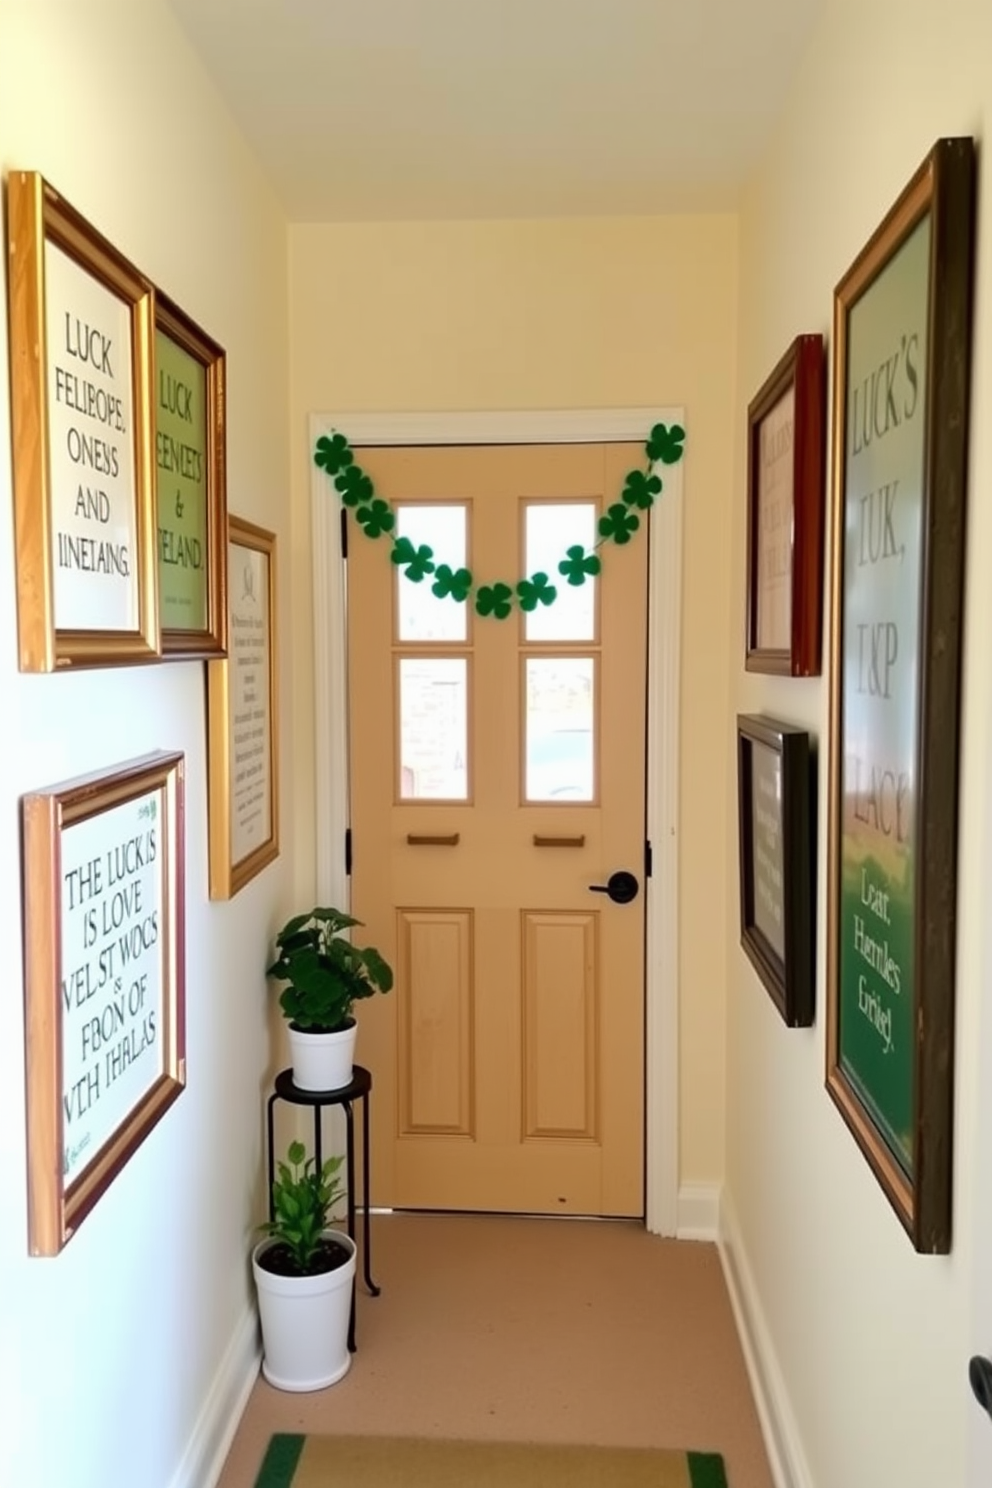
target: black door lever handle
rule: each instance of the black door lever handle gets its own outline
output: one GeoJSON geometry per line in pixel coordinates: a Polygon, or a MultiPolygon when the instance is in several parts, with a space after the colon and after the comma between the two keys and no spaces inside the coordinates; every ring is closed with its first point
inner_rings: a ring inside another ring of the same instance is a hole
{"type": "Polygon", "coordinates": [[[639,887],[637,878],[630,871],[620,870],[611,874],[606,884],[589,885],[590,891],[605,893],[614,903],[623,904],[631,902],[637,895],[639,887]]]}

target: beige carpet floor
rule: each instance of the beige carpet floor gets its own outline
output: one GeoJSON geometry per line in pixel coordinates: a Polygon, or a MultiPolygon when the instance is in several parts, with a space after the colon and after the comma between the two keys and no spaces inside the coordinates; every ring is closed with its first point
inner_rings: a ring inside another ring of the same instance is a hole
{"type": "Polygon", "coordinates": [[[252,1488],[270,1435],[276,1432],[363,1434],[670,1447],[723,1453],[731,1488],[774,1488],[716,1249],[712,1245],[661,1240],[634,1223],[528,1219],[500,1216],[393,1214],[372,1217],[372,1273],[383,1294],[373,1299],[359,1285],[357,1351],[347,1377],[325,1391],[302,1395],[280,1392],[258,1379],[217,1488],[252,1488]]]}

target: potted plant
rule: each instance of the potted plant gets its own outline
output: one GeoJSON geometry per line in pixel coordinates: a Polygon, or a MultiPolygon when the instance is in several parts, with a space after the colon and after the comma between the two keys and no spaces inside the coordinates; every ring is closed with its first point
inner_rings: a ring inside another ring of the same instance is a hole
{"type": "Polygon", "coordinates": [[[263,1375],[274,1386],[291,1392],[321,1389],[341,1379],[350,1366],[348,1335],[356,1261],[356,1245],[347,1234],[328,1228],[329,1211],[344,1189],[336,1174],[344,1159],[340,1155],[328,1159],[318,1173],[314,1157],[307,1157],[303,1142],[291,1142],[286,1161],[279,1161],[272,1189],[273,1219],[260,1227],[266,1235],[253,1250],[252,1265],[258,1295],[263,1344],[263,1375]]]}
{"type": "Polygon", "coordinates": [[[393,977],[391,968],[374,947],[356,947],[341,933],[363,923],[334,908],[316,908],[290,920],[276,936],[277,958],[267,970],[267,976],[288,983],[280,995],[280,1007],[288,1022],[294,1082],[300,1089],[322,1091],[340,1089],[351,1083],[357,1025],[351,1011],[356,1001],[392,989],[393,977]]]}

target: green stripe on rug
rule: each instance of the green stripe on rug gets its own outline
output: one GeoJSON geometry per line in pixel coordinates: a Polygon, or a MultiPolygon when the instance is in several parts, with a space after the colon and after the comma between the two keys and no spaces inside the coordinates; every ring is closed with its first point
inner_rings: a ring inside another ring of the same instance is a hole
{"type": "Polygon", "coordinates": [[[255,1488],[728,1488],[721,1456],[662,1449],[409,1438],[281,1435],[272,1438],[255,1488]]]}
{"type": "Polygon", "coordinates": [[[306,1439],[303,1435],[278,1434],[271,1437],[256,1483],[255,1488],[290,1488],[306,1439]]]}
{"type": "Polygon", "coordinates": [[[718,1454],[689,1452],[687,1455],[692,1488],[728,1488],[722,1457],[718,1454]]]}

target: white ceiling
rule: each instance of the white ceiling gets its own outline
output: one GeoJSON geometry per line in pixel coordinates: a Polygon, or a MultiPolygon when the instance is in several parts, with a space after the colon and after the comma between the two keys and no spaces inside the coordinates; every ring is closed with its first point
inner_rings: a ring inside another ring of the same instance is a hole
{"type": "Polygon", "coordinates": [[[776,118],[821,0],[579,0],[237,0],[169,0],[295,222],[614,215],[731,208],[776,118]]]}

